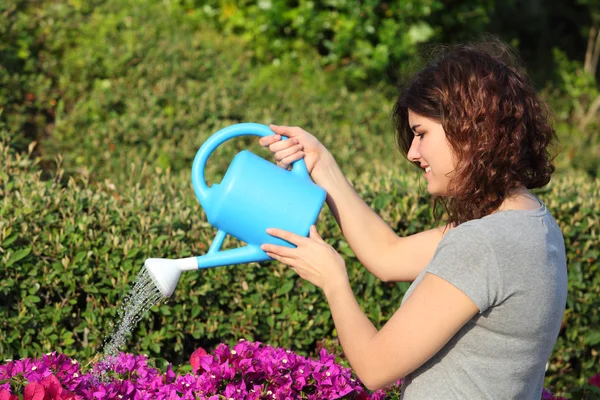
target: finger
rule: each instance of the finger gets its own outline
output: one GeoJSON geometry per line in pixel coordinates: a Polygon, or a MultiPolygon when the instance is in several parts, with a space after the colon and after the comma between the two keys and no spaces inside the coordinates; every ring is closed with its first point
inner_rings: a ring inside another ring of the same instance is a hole
{"type": "Polygon", "coordinates": [[[276,152],[274,155],[275,160],[279,162],[280,161],[301,151],[303,147],[302,145],[298,144],[292,146],[287,148],[287,149],[276,152]]]}
{"type": "Polygon", "coordinates": [[[296,249],[285,246],[281,246],[267,243],[260,245],[261,250],[265,251],[267,253],[271,253],[276,254],[280,256],[291,258],[293,258],[293,251],[296,249]]]}
{"type": "Polygon", "coordinates": [[[307,239],[302,236],[296,234],[292,232],[287,231],[276,228],[269,228],[265,230],[269,235],[280,238],[284,240],[297,246],[303,241],[307,239]]]}
{"type": "Polygon", "coordinates": [[[263,147],[267,147],[281,140],[281,135],[277,134],[273,135],[271,135],[259,138],[259,145],[263,147]]]}
{"type": "Polygon", "coordinates": [[[275,253],[273,253],[267,252],[266,254],[270,257],[285,264],[290,266],[293,270],[297,272],[297,267],[294,259],[293,259],[279,255],[275,253]]]}
{"type": "Polygon", "coordinates": [[[285,158],[278,162],[277,161],[277,165],[284,168],[288,168],[292,163],[304,157],[304,152],[300,151],[290,156],[285,158]]]}
{"type": "Polygon", "coordinates": [[[292,137],[297,136],[303,130],[297,127],[283,126],[272,125],[272,124],[268,126],[275,132],[275,133],[292,138],[292,137]]]}
{"type": "Polygon", "coordinates": [[[269,149],[272,153],[276,153],[287,149],[296,145],[298,145],[298,139],[294,138],[292,139],[286,140],[282,140],[275,142],[268,146],[269,149]]]}
{"type": "Polygon", "coordinates": [[[309,233],[309,237],[314,240],[324,243],[324,241],[317,231],[317,230],[314,224],[310,228],[309,233]]]}

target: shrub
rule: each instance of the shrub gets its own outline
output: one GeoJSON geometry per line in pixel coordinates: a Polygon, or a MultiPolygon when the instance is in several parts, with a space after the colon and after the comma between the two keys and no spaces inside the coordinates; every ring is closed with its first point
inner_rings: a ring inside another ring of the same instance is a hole
{"type": "Polygon", "coordinates": [[[554,83],[547,86],[543,93],[555,111],[556,128],[559,138],[565,149],[563,156],[559,160],[560,166],[568,165],[592,176],[600,177],[600,141],[597,132],[600,127],[599,119],[600,103],[600,91],[597,86],[597,82],[593,75],[585,71],[581,62],[569,60],[563,52],[554,48],[554,57],[558,66],[554,83]]]}
{"type": "MultiPolygon", "coordinates": [[[[41,141],[47,162],[58,154],[63,155],[66,174],[85,174],[95,181],[108,179],[118,187],[129,182],[131,164],[147,163],[148,167],[135,177],[141,181],[152,176],[155,167],[170,168],[173,172],[188,171],[197,150],[210,134],[233,123],[255,121],[264,123],[295,124],[326,133],[324,141],[332,148],[345,147],[338,155],[351,160],[352,170],[359,174],[372,166],[366,154],[378,154],[381,162],[393,160],[396,154],[383,151],[394,143],[388,112],[392,105],[380,85],[359,94],[351,92],[336,82],[336,77],[318,70],[308,62],[284,62],[278,66],[255,66],[242,41],[235,38],[225,38],[211,30],[199,29],[176,7],[166,9],[157,5],[123,9],[121,1],[96,10],[92,21],[80,30],[76,45],[66,51],[63,61],[63,79],[73,94],[66,94],[51,137],[41,141]],[[132,22],[116,35],[114,25],[129,17],[132,22]]],[[[218,179],[218,172],[223,171],[233,153],[254,143],[252,139],[240,137],[219,148],[208,162],[207,177],[218,179]]]]}
{"type": "MultiPolygon", "coordinates": [[[[183,257],[205,253],[214,234],[190,188],[189,169],[195,152],[208,135],[232,123],[246,121],[300,125],[318,134],[336,156],[361,195],[401,236],[432,227],[431,209],[410,169],[391,149],[393,142],[388,116],[392,94],[385,84],[354,93],[342,85],[337,74],[321,72],[311,60],[281,60],[280,65],[255,65],[250,49],[238,38],[224,38],[210,29],[198,28],[196,17],[171,2],[120,1],[76,2],[27,2],[19,0],[0,6],[0,26],[11,40],[0,44],[0,54],[11,62],[0,66],[2,118],[8,120],[8,131],[2,129],[0,188],[0,298],[0,354],[11,359],[52,351],[87,359],[99,351],[132,281],[147,257],[183,257]],[[44,134],[30,135],[22,128],[33,117],[44,134]],[[26,100],[29,90],[37,90],[35,106],[26,100]]],[[[318,341],[335,336],[329,312],[320,292],[280,265],[275,263],[221,268],[184,274],[174,297],[142,319],[127,348],[134,352],[165,356],[179,364],[199,345],[208,349],[241,337],[295,349],[299,354],[310,354],[318,341]]],[[[594,148],[569,135],[577,117],[571,107],[589,108],[594,83],[578,75],[577,66],[570,66],[557,102],[560,133],[565,140],[560,172],[549,186],[539,193],[553,212],[565,235],[569,268],[569,301],[564,325],[548,369],[547,385],[560,391],[580,383],[598,370],[598,250],[599,183],[571,168],[570,156],[583,148],[592,162],[594,148]],[[570,94],[579,95],[572,104],[570,94]]],[[[346,258],[355,293],[371,320],[380,327],[396,309],[408,284],[381,284],[359,265],[326,209],[318,221],[319,232],[346,258]]],[[[244,138],[220,147],[208,162],[207,180],[219,180],[237,149],[249,148],[261,154],[252,138],[244,138]]],[[[239,243],[229,238],[224,247],[235,247],[239,243]]],[[[591,171],[587,160],[578,166],[591,171]]]]}
{"type": "MultiPolygon", "coordinates": [[[[65,178],[59,166],[51,180],[42,180],[38,161],[14,152],[7,143],[3,143],[0,152],[4,161],[0,175],[0,263],[4,265],[0,277],[0,354],[5,358],[21,358],[56,350],[68,356],[89,359],[101,349],[103,338],[109,334],[119,306],[146,257],[177,258],[203,254],[207,249],[214,233],[190,188],[188,172],[173,174],[168,170],[154,169],[154,176],[144,185],[135,182],[118,190],[109,182],[91,183],[81,176],[65,178]]],[[[179,365],[198,346],[210,349],[222,342],[228,344],[240,338],[292,349],[300,354],[310,354],[319,340],[336,336],[327,305],[318,289],[300,279],[289,269],[277,263],[266,263],[217,268],[183,274],[173,297],[150,312],[138,325],[127,347],[132,352],[166,357],[179,365]]],[[[547,189],[539,194],[553,212],[565,236],[569,269],[569,296],[565,322],[549,366],[547,381],[550,388],[562,390],[580,383],[595,372],[599,356],[594,350],[598,342],[599,275],[598,270],[600,182],[576,175],[557,176],[547,189]]],[[[432,227],[431,210],[427,201],[419,196],[418,182],[409,175],[387,172],[374,181],[371,174],[359,175],[354,182],[357,190],[401,236],[432,227]]],[[[361,267],[342,237],[331,215],[324,210],[317,224],[319,231],[346,259],[353,288],[359,302],[375,326],[381,326],[394,312],[409,284],[382,283],[361,267]]],[[[238,247],[239,243],[228,238],[224,248],[238,247]]],[[[132,169],[132,177],[140,171],[132,169]]]]}
{"type": "Polygon", "coordinates": [[[4,0],[0,4],[0,61],[0,120],[4,120],[12,131],[20,133],[10,145],[24,151],[31,141],[50,134],[57,106],[65,92],[58,86],[61,79],[61,61],[64,55],[64,51],[74,44],[77,29],[86,22],[89,11],[103,0],[69,3],[59,0],[4,0]]]}
{"type": "Polygon", "coordinates": [[[299,59],[316,51],[320,54],[319,63],[331,69],[342,68],[349,84],[355,84],[375,75],[384,75],[391,62],[405,62],[415,55],[418,44],[426,41],[436,34],[436,28],[428,19],[434,11],[443,9],[442,2],[431,0],[405,2],[397,0],[356,2],[351,0],[290,2],[286,0],[250,1],[210,1],[182,0],[183,5],[198,13],[200,21],[210,23],[228,33],[240,33],[252,46],[255,57],[262,62],[278,62],[283,58],[299,59]]]}

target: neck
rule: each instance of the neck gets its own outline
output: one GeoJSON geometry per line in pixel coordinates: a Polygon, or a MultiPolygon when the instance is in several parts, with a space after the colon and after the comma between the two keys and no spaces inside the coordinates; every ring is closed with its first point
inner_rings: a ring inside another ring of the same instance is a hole
{"type": "Polygon", "coordinates": [[[497,210],[497,211],[510,210],[531,210],[536,209],[542,206],[542,204],[535,195],[526,188],[522,186],[519,186],[510,192],[510,193],[505,199],[497,210]]]}

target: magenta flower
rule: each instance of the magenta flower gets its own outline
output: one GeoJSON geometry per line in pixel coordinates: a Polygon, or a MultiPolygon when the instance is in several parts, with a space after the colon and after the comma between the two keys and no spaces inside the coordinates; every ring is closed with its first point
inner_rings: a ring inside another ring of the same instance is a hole
{"type": "Polygon", "coordinates": [[[5,389],[0,389],[0,400],[18,400],[18,396],[11,394],[9,390],[5,389]]]}
{"type": "MultiPolygon", "coordinates": [[[[307,399],[384,399],[388,393],[399,393],[401,381],[385,389],[370,393],[353,374],[351,370],[336,363],[335,357],[324,349],[320,350],[318,359],[300,356],[293,351],[243,340],[232,346],[219,344],[211,354],[200,348],[191,354],[190,363],[193,372],[185,374],[176,374],[171,363],[162,372],[148,365],[147,356],[122,353],[89,366],[88,371],[82,372],[79,362],[54,352],[35,359],[29,358],[6,362],[0,366],[0,400],[44,400],[123,399],[140,400],[149,399],[168,400],[175,399],[192,400],[199,399],[269,399],[278,400],[307,399]]],[[[600,386],[600,374],[590,378],[590,385],[600,386]]],[[[551,392],[544,390],[543,399],[556,399],[551,392]]]]}
{"type": "Polygon", "coordinates": [[[600,374],[597,374],[593,376],[589,379],[589,384],[593,386],[595,386],[600,388],[600,374]]]}

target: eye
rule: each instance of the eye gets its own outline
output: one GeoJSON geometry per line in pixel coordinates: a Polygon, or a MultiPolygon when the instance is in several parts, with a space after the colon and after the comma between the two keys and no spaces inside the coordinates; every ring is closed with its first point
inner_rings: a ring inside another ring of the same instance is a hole
{"type": "Polygon", "coordinates": [[[424,133],[414,133],[414,136],[420,139],[421,141],[424,135],[424,133]]]}

